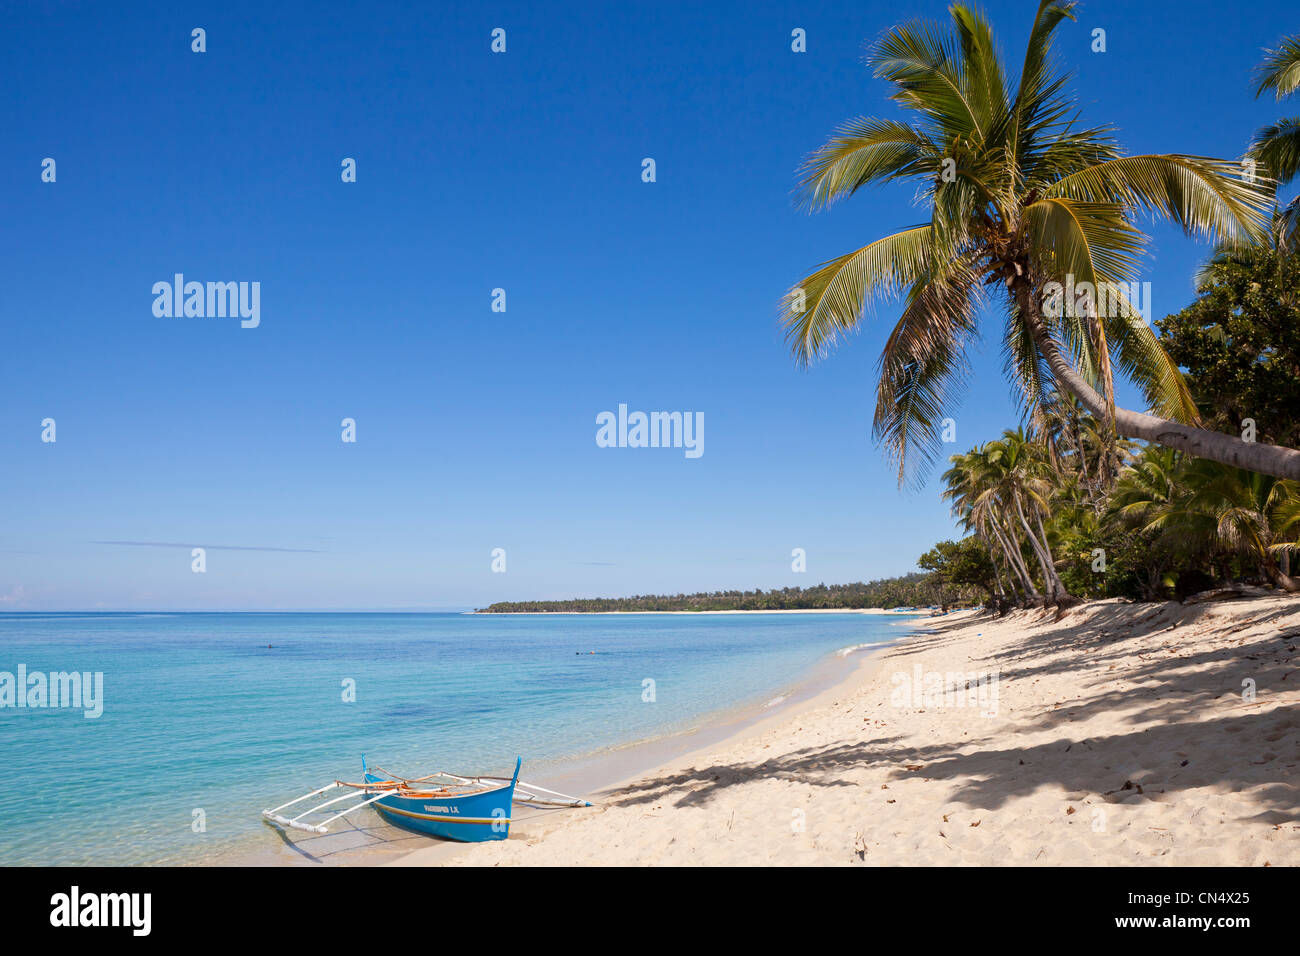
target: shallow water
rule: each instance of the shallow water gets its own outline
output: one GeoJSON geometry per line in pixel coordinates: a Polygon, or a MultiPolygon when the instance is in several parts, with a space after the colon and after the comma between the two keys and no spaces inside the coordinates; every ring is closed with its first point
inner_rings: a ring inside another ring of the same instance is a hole
{"type": "Polygon", "coordinates": [[[542,615],[234,613],[134,614],[40,614],[0,613],[0,672],[103,672],[103,713],[88,720],[81,709],[0,707],[0,749],[9,771],[0,780],[0,865],[199,862],[257,838],[276,839],[260,822],[260,811],[336,778],[357,779],[363,752],[369,763],[404,772],[509,773],[516,755],[524,756],[524,777],[604,748],[689,727],[711,712],[779,697],[820,659],[840,649],[899,638],[896,617],[853,614],[695,615],[542,615]]]}

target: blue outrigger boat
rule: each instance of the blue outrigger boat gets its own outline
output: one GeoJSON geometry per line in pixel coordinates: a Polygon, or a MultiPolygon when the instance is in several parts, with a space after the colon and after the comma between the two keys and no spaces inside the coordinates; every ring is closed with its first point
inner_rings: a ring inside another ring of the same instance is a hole
{"type": "Polygon", "coordinates": [[[522,759],[517,757],[513,777],[465,777],[444,772],[413,778],[392,774],[379,768],[368,769],[362,757],[362,783],[336,781],[271,810],[263,810],[262,817],[278,825],[320,834],[327,833],[330,824],[370,805],[388,822],[423,834],[465,842],[480,842],[508,839],[513,804],[555,808],[592,806],[588,802],[518,780],[522,759]],[[287,808],[340,787],[347,792],[314,805],[290,818],[281,812],[287,808]],[[309,818],[337,804],[360,796],[360,800],[340,811],[329,810],[327,818],[314,823],[309,818]]]}
{"type": "Polygon", "coordinates": [[[405,782],[365,770],[364,779],[368,787],[391,787],[393,792],[374,802],[375,809],[391,823],[429,835],[469,842],[479,842],[507,839],[515,789],[522,760],[518,757],[514,773],[508,784],[492,789],[477,789],[470,785],[428,786],[425,780],[418,781],[425,786],[415,790],[405,782]]]}

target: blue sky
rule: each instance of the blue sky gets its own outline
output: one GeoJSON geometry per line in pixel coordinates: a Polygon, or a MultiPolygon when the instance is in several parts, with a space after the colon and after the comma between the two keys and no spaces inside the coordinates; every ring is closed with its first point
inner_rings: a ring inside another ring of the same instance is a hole
{"type": "MultiPolygon", "coordinates": [[[[4,292],[0,392],[0,609],[477,607],[494,600],[805,585],[903,574],[935,539],[954,534],[936,485],[903,492],[870,435],[874,369],[891,309],[811,372],[793,366],[776,319],[781,292],[821,262],[919,218],[909,185],[869,193],[814,217],[792,207],[796,165],[844,119],[893,111],[861,63],[864,42],[909,16],[945,17],[944,3],[745,3],[301,5],[6,5],[0,43],[4,292]],[[261,323],[153,316],[151,286],[180,272],[194,280],[261,282],[261,323]],[[706,450],[597,448],[595,416],[618,407],[703,412],[706,450]],[[190,546],[208,546],[206,574],[191,573],[190,546]],[[342,158],[356,158],[357,183],[340,182],[342,158]],[[807,573],[790,571],[792,548],[807,550],[807,573]],[[340,441],[342,418],[357,420],[356,444],[340,441]],[[807,53],[790,52],[793,28],[807,30],[807,53]],[[489,51],[494,27],[506,29],[507,53],[489,51]],[[193,27],[205,28],[207,53],[190,52],[193,27]],[[42,158],[56,159],[57,182],[41,183],[42,158]],[[491,572],[491,549],[506,549],[506,574],[491,572]],[[57,442],[41,442],[42,419],[57,420],[57,442]],[[642,158],[655,158],[657,182],[641,182],[642,158]],[[506,312],[491,311],[492,289],[506,289],[506,312]]],[[[1253,97],[1248,76],[1263,47],[1300,28],[1292,5],[1264,0],[1242,16],[1215,3],[1096,1],[1061,30],[1059,48],[1087,120],[1116,123],[1127,149],[1239,156],[1252,132],[1286,107],[1253,97]],[[1107,53],[1090,52],[1092,28],[1107,30],[1107,53]]],[[[960,451],[1017,422],[994,332],[972,357],[978,375],[956,417],[960,451]]],[[[1204,247],[1160,226],[1147,272],[1157,317],[1186,305],[1204,247]]],[[[1033,3],[987,3],[1009,58],[1018,62],[1033,3]]]]}

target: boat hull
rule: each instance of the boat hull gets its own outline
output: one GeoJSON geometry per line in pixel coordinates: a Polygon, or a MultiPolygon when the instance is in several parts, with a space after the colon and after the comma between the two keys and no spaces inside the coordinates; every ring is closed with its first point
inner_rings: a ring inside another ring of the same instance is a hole
{"type": "MultiPolygon", "coordinates": [[[[399,827],[432,836],[464,842],[484,842],[508,839],[515,784],[515,779],[508,784],[492,790],[446,796],[387,796],[371,804],[385,820],[399,827]]],[[[387,779],[367,772],[365,778],[367,783],[381,782],[387,779]]]]}

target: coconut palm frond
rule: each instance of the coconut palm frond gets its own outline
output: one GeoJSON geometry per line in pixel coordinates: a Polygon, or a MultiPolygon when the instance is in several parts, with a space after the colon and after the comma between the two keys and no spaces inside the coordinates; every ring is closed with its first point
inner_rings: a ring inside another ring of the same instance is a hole
{"type": "Polygon", "coordinates": [[[874,47],[867,60],[875,75],[893,84],[896,89],[890,97],[905,107],[918,110],[937,135],[935,139],[945,142],[964,137],[974,141],[983,141],[977,106],[972,102],[966,87],[965,68],[954,38],[938,23],[914,21],[894,28],[883,36],[874,47]]]}
{"type": "MultiPolygon", "coordinates": [[[[1063,23],[1073,19],[1074,3],[1039,0],[1017,83],[1004,68],[990,24],[972,5],[956,0],[947,25],[918,20],[895,27],[874,44],[867,62],[908,117],[899,121],[857,120],[840,129],[803,165],[799,187],[803,205],[818,209],[867,185],[906,179],[915,184],[916,203],[928,206],[929,221],[830,261],[788,293],[781,312],[793,353],[801,364],[818,357],[858,324],[867,304],[911,288],[898,331],[927,330],[909,346],[893,342],[898,361],[882,360],[876,431],[892,455],[927,454],[936,416],[950,398],[963,357],[954,348],[973,334],[969,312],[951,289],[982,289],[1001,298],[1007,324],[1000,337],[1008,369],[1033,421],[1048,379],[1080,400],[1105,428],[1111,455],[1118,454],[1117,436],[1138,437],[1286,477],[1300,473],[1300,460],[1293,451],[1194,428],[1195,409],[1176,369],[1152,334],[1126,308],[1115,311],[1069,303],[1054,317],[1043,308],[1048,283],[1092,284],[1094,299],[1137,277],[1146,239],[1136,224],[1141,214],[1174,221],[1191,235],[1217,240],[1225,250],[1269,239],[1275,180],[1252,163],[1177,153],[1124,155],[1108,125],[1083,126],[1052,55],[1052,40],[1063,23]],[[1114,368],[1141,387],[1159,420],[1116,406],[1114,368]],[[948,322],[943,335],[929,323],[948,322]]],[[[1105,481],[1113,479],[1115,457],[1106,458],[1105,481]]]]}
{"type": "Polygon", "coordinates": [[[920,225],[891,235],[829,262],[787,292],[782,304],[782,318],[793,353],[801,364],[807,364],[824,354],[840,336],[855,329],[864,310],[876,299],[897,296],[926,274],[930,260],[931,226],[920,225]]]}
{"type": "Polygon", "coordinates": [[[1118,298],[1119,308],[1103,320],[1117,365],[1124,375],[1140,387],[1153,413],[1177,422],[1198,425],[1202,419],[1183,374],[1175,362],[1168,355],[1144,317],[1124,298],[1118,298]]]}
{"type": "Polygon", "coordinates": [[[924,480],[938,455],[943,421],[955,407],[969,370],[965,347],[975,332],[974,298],[976,286],[970,273],[918,283],[909,297],[909,302],[882,351],[873,432],[897,466],[900,484],[906,483],[909,468],[914,485],[924,480]]]}
{"type": "Polygon", "coordinates": [[[1045,400],[1051,379],[1050,374],[1034,342],[1032,333],[1026,323],[1020,320],[1017,310],[1008,323],[1003,343],[1004,368],[1015,387],[1014,391],[1022,414],[1032,414],[1045,400]]]}
{"type": "Polygon", "coordinates": [[[985,136],[982,145],[990,143],[989,134],[1009,112],[1006,80],[991,25],[979,10],[958,2],[950,8],[963,65],[967,99],[985,136]]]}
{"type": "Polygon", "coordinates": [[[1206,157],[1176,154],[1128,156],[1102,162],[1067,175],[1048,188],[1045,194],[1096,203],[1119,203],[1169,218],[1190,234],[1231,246],[1259,242],[1266,237],[1271,200],[1260,176],[1241,163],[1206,157]]]}
{"type": "Polygon", "coordinates": [[[1257,131],[1248,152],[1259,164],[1268,176],[1284,184],[1290,182],[1300,171],[1300,117],[1290,117],[1278,121],[1257,131]]]}
{"type": "Polygon", "coordinates": [[[1256,97],[1272,91],[1279,100],[1292,93],[1300,87],[1300,36],[1294,36],[1283,40],[1277,49],[1266,51],[1265,58],[1256,70],[1257,82],[1256,97]]]}
{"type": "Polygon", "coordinates": [[[1108,202],[1084,202],[1062,197],[1048,197],[1028,205],[1024,210],[1025,224],[1034,247],[1038,252],[1044,277],[1061,282],[1071,275],[1075,286],[1086,281],[1096,287],[1128,281],[1137,274],[1140,254],[1144,246],[1144,236],[1127,221],[1122,206],[1108,202]]]}
{"type": "Polygon", "coordinates": [[[1060,128],[1047,128],[1036,131],[1037,135],[1023,148],[1020,157],[1021,172],[1026,188],[1041,194],[1056,182],[1078,170],[1120,158],[1122,154],[1113,139],[1113,127],[1098,127],[1076,130],[1069,123],[1060,128]]]}
{"type": "Polygon", "coordinates": [[[936,175],[940,170],[943,157],[939,149],[919,130],[900,122],[867,118],[861,118],[842,125],[830,140],[808,157],[801,168],[797,192],[799,204],[810,210],[823,208],[851,195],[863,186],[916,175],[936,175]]]}
{"type": "MultiPolygon", "coordinates": [[[[1276,184],[1287,184],[1300,175],[1300,117],[1289,117],[1256,131],[1248,154],[1276,184]]],[[[1268,51],[1256,72],[1258,81],[1257,96],[1272,91],[1279,101],[1300,88],[1300,34],[1284,40],[1277,49],[1268,51]]],[[[1270,240],[1279,251],[1288,254],[1294,253],[1300,246],[1300,198],[1295,196],[1285,207],[1279,204],[1274,213],[1270,240]]]]}

